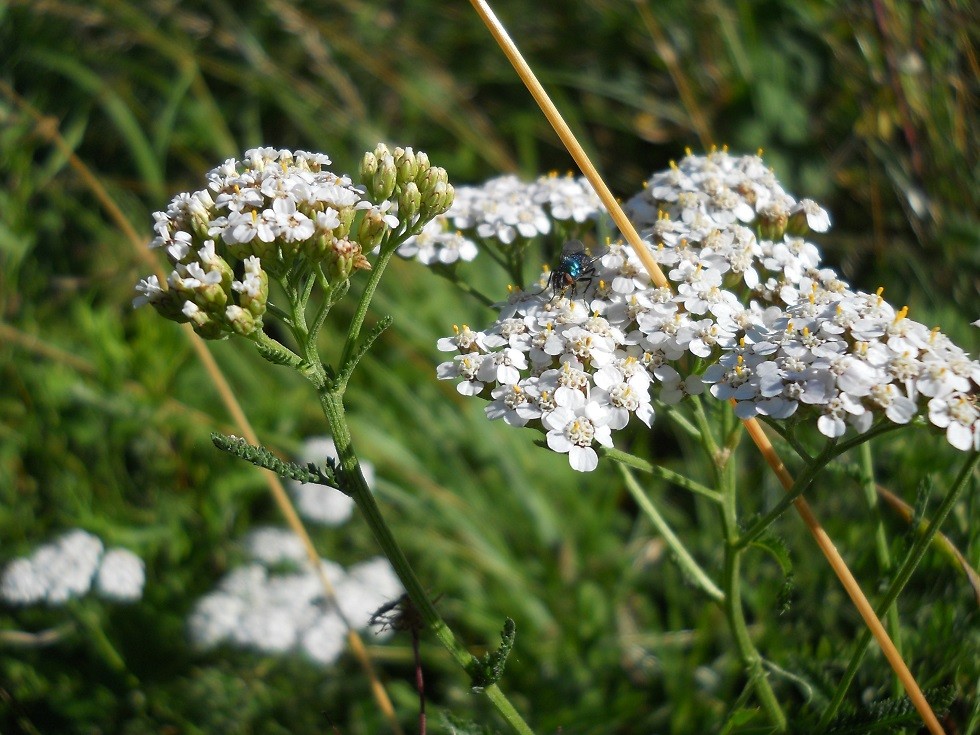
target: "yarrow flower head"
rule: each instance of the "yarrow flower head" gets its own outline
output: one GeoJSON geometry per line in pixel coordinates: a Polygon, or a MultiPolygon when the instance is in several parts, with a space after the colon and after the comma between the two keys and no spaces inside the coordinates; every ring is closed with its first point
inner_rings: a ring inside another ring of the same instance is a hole
{"type": "Polygon", "coordinates": [[[52,543],[42,545],[29,556],[16,559],[9,563],[0,578],[0,597],[11,604],[30,605],[42,602],[54,606],[64,605],[70,599],[85,596],[95,584],[96,593],[107,600],[123,602],[135,601],[141,599],[145,580],[144,566],[141,559],[127,549],[115,548],[106,551],[101,540],[88,532],[78,529],[65,534],[52,543]]]}
{"type": "Polygon", "coordinates": [[[417,259],[425,265],[450,265],[458,261],[472,261],[478,253],[478,243],[490,243],[501,249],[512,248],[533,238],[550,234],[559,226],[572,235],[594,220],[602,210],[600,201],[585,178],[550,174],[528,183],[513,175],[502,176],[490,180],[481,186],[463,186],[455,189],[455,199],[448,211],[431,222],[421,234],[406,241],[397,252],[404,257],[417,259]]]}
{"type": "Polygon", "coordinates": [[[189,322],[203,338],[221,338],[236,333],[247,337],[262,328],[268,305],[269,281],[297,273],[320,272],[329,283],[345,282],[355,270],[369,270],[372,266],[364,255],[383,242],[391,232],[421,225],[445,211],[453,200],[453,189],[444,170],[430,165],[425,154],[381,145],[366,156],[361,171],[366,187],[356,187],[349,176],[330,171],[330,159],[325,154],[264,148],[248,149],[241,160],[229,159],[208,173],[206,189],[177,195],[165,211],[154,213],[154,237],[149,247],[164,250],[173,268],[165,283],[152,275],[138,283],[134,307],[150,303],[161,315],[178,322],[189,322]]]}
{"type": "Polygon", "coordinates": [[[571,467],[585,472],[597,467],[596,445],[612,446],[611,434],[637,421],[649,426],[654,418],[654,400],[670,405],[705,391],[722,400],[734,399],[738,417],[812,418],[820,433],[836,439],[849,428],[863,433],[876,422],[907,423],[925,413],[957,449],[977,448],[980,436],[977,399],[980,365],[942,334],[908,318],[908,309],[895,310],[880,295],[852,290],[833,270],[821,265],[819,249],[806,236],[830,229],[830,215],[812,200],[796,200],[783,189],[759,156],[738,156],[716,150],[705,156],[690,155],[648,180],[644,190],[626,202],[625,208],[673,287],[655,288],[632,249],[621,242],[596,250],[603,255],[588,261],[590,270],[566,288],[546,287],[555,282],[546,270],[536,287],[512,293],[493,325],[479,332],[465,326],[438,343],[439,349],[458,354],[436,370],[439,378],[456,380],[459,393],[489,398],[486,415],[515,426],[535,426],[545,432],[550,449],[568,455],[571,467]]]}
{"type": "Polygon", "coordinates": [[[347,632],[345,620],[356,629],[368,628],[374,611],[401,594],[402,588],[387,560],[380,557],[356,564],[346,570],[334,562],[321,560],[323,571],[335,586],[336,600],[326,601],[318,573],[308,562],[297,536],[286,529],[263,527],[253,531],[245,538],[245,548],[250,558],[246,564],[230,571],[213,590],[198,601],[187,621],[191,640],[200,648],[211,648],[224,644],[268,654],[301,653],[316,663],[328,665],[336,661],[345,648],[347,632]]]}

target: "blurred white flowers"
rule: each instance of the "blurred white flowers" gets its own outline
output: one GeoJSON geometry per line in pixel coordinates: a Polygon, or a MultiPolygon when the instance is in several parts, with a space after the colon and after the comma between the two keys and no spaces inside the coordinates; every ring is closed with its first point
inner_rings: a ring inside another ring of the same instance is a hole
{"type": "Polygon", "coordinates": [[[53,606],[62,605],[70,599],[85,596],[95,586],[96,593],[105,599],[121,602],[137,601],[141,598],[145,580],[144,562],[130,551],[118,547],[106,551],[100,539],[84,530],[76,529],[65,534],[55,541],[41,546],[30,556],[16,559],[9,563],[0,579],[0,597],[9,604],[28,605],[43,602],[53,606]]]}
{"type": "MultiPolygon", "coordinates": [[[[654,417],[653,398],[669,405],[706,390],[717,399],[734,400],[739,418],[761,416],[780,421],[801,412],[828,438],[841,437],[849,428],[862,433],[881,420],[904,425],[920,415],[945,432],[950,445],[966,451],[980,444],[980,414],[977,407],[980,365],[940,332],[908,318],[908,308],[895,309],[878,293],[853,292],[830,268],[821,267],[819,250],[806,234],[829,230],[830,216],[812,200],[796,200],[784,191],[759,156],[734,156],[719,150],[705,156],[690,155],[650,179],[645,189],[626,203],[626,210],[674,287],[672,291],[654,288],[631,247],[615,242],[596,264],[594,278],[562,293],[517,291],[501,306],[498,320],[483,332],[466,326],[438,342],[439,349],[458,353],[437,368],[438,378],[456,380],[459,393],[489,398],[486,415],[515,426],[540,425],[552,450],[567,454],[572,468],[588,472],[598,465],[594,444],[612,446],[611,432],[625,428],[634,416],[648,427],[654,417]]],[[[500,185],[485,187],[488,198],[500,185]]],[[[494,209],[485,201],[480,212],[494,209]]]]}
{"type": "Polygon", "coordinates": [[[226,574],[214,591],[199,600],[189,618],[188,627],[192,641],[202,648],[212,648],[224,644],[265,653],[301,652],[310,659],[324,665],[333,663],[344,650],[347,631],[344,619],[355,629],[367,628],[375,611],[401,594],[402,588],[387,560],[380,557],[356,564],[346,570],[336,563],[321,559],[323,569],[336,591],[336,601],[326,600],[320,578],[310,565],[295,534],[285,529],[265,527],[252,532],[244,539],[250,562],[226,574]]]}

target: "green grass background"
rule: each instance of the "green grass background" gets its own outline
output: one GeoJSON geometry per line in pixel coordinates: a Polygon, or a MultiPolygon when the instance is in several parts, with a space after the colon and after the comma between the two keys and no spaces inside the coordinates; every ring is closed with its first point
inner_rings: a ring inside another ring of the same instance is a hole
{"type": "MultiPolygon", "coordinates": [[[[21,555],[63,530],[80,526],[140,554],[148,564],[144,601],[128,607],[83,600],[68,609],[0,608],[0,631],[38,631],[74,625],[54,646],[24,646],[0,637],[0,732],[107,733],[371,733],[385,730],[362,673],[350,656],[326,671],[296,658],[271,658],[227,649],[203,655],[187,646],[183,623],[192,603],[243,557],[238,541],[250,527],[279,520],[259,472],[214,450],[208,433],[234,429],[181,330],[129,302],[147,266],[51,136],[56,130],[147,242],[152,216],[176,192],[202,188],[204,171],[254,145],[326,151],[345,172],[379,141],[422,149],[458,183],[477,182],[506,171],[531,177],[572,163],[468,4],[460,1],[227,2],[20,0],[0,6],[0,562],[21,555]],[[121,655],[121,666],[110,665],[93,631],[100,631],[121,655]]],[[[835,228],[820,240],[827,261],[860,289],[884,286],[886,298],[975,352],[978,297],[977,25],[970,2],[613,1],[536,4],[506,0],[494,6],[617,195],[627,196],[684,149],[726,144],[736,153],[762,149],[788,191],[820,200],[831,211],[835,228]]],[[[718,731],[746,685],[719,611],[692,589],[627,496],[609,462],[587,477],[570,472],[565,459],[532,445],[536,435],[485,421],[481,406],[435,380],[436,340],[458,323],[485,325],[493,316],[414,263],[395,262],[375,305],[396,320],[354,379],[348,401],[355,440],[379,472],[378,494],[398,536],[447,618],[475,653],[495,643],[505,615],[516,619],[519,638],[501,685],[540,733],[693,733],[718,731]]],[[[760,553],[748,566],[746,592],[755,641],[765,656],[793,676],[774,676],[778,694],[797,724],[811,721],[842,669],[861,622],[795,516],[777,524],[796,561],[788,595],[778,566],[760,553]]],[[[941,689],[959,732],[980,732],[977,599],[962,574],[943,554],[930,552],[900,601],[903,649],[923,688],[941,689]]],[[[210,346],[264,442],[287,455],[324,428],[308,385],[232,340],[210,346]]],[[[811,495],[815,509],[872,597],[887,578],[870,543],[877,517],[863,501],[851,463],[838,464],[811,495]]],[[[875,445],[879,481],[927,512],[955,473],[959,457],[940,438],[919,430],[875,445]]],[[[423,642],[431,730],[440,732],[439,711],[500,728],[442,649],[423,642]]],[[[717,519],[677,489],[651,484],[650,492],[700,561],[716,569],[721,543],[717,519]]],[[[371,648],[406,728],[416,718],[410,641],[399,637],[371,648]]],[[[376,553],[366,528],[356,520],[341,530],[314,533],[321,553],[347,563],[376,553]]],[[[632,450],[698,476],[691,450],[657,427],[633,438],[632,450]]],[[[969,492],[944,529],[975,567],[980,557],[976,492],[969,492]]],[[[889,668],[873,649],[851,692],[852,708],[897,693],[889,668]]],[[[743,452],[746,512],[769,506],[780,492],[751,451],[743,452]]],[[[911,542],[907,525],[884,508],[880,518],[896,556],[911,542]]],[[[466,271],[490,293],[503,296],[506,280],[476,263],[466,271]]],[[[346,305],[323,331],[328,356],[342,336],[346,305]]]]}

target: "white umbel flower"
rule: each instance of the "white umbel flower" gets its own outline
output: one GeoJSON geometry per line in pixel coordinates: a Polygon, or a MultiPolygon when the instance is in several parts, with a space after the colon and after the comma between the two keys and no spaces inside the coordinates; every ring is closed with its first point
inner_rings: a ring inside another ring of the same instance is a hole
{"type": "Polygon", "coordinates": [[[356,564],[347,571],[333,562],[320,560],[322,571],[334,585],[336,601],[326,601],[320,578],[295,543],[296,537],[284,529],[261,528],[254,531],[246,538],[245,547],[252,558],[251,562],[228,573],[212,592],[199,599],[187,620],[188,634],[195,645],[203,649],[226,645],[276,655],[301,654],[320,665],[330,665],[342,654],[348,637],[344,618],[357,630],[369,627],[375,610],[401,596],[402,588],[389,563],[381,557],[356,564]],[[275,569],[284,561],[294,562],[299,571],[282,572],[275,569]]]}
{"type": "Polygon", "coordinates": [[[145,573],[143,561],[130,551],[118,548],[105,551],[101,540],[86,531],[76,529],[65,534],[55,541],[41,546],[31,556],[16,559],[7,566],[0,581],[0,597],[13,604],[26,605],[44,602],[50,605],[62,605],[70,599],[85,596],[93,587],[100,596],[110,601],[127,602],[140,600],[145,582],[145,573]]]}
{"type": "Polygon", "coordinates": [[[114,548],[106,552],[102,559],[95,580],[95,587],[100,596],[110,600],[121,602],[132,602],[141,599],[146,579],[145,574],[145,566],[143,560],[131,551],[120,548],[114,548]]]}
{"type": "MultiPolygon", "coordinates": [[[[648,426],[654,417],[653,401],[671,405],[705,390],[720,400],[734,399],[737,417],[809,420],[828,438],[868,430],[877,422],[909,423],[924,413],[954,447],[965,449],[978,444],[977,403],[980,365],[943,335],[907,317],[908,308],[895,309],[877,293],[856,292],[821,262],[820,250],[806,235],[829,229],[830,215],[814,202],[790,197],[758,156],[738,156],[716,150],[705,156],[690,155],[650,179],[646,188],[626,203],[626,209],[674,288],[654,288],[629,245],[613,243],[581,281],[559,294],[548,288],[549,270],[525,292],[515,291],[500,308],[498,320],[483,331],[467,328],[439,341],[439,349],[458,353],[436,369],[439,379],[456,381],[458,393],[488,399],[487,417],[545,431],[549,449],[568,455],[571,467],[588,472],[598,465],[597,445],[611,446],[613,432],[626,429],[633,414],[648,426]],[[643,381],[616,371],[626,363],[643,370],[643,381]]],[[[521,184],[507,176],[463,195],[456,225],[462,228],[484,226],[487,238],[521,184]]],[[[550,195],[565,185],[552,181],[541,185],[538,201],[557,207],[550,195]]]]}

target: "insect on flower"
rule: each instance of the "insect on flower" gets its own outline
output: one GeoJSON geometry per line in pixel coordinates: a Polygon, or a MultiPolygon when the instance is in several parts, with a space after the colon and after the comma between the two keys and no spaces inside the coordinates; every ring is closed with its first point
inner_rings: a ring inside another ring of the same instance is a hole
{"type": "Polygon", "coordinates": [[[580,240],[570,240],[563,246],[557,267],[551,272],[547,285],[537,293],[542,293],[550,287],[553,292],[553,296],[562,295],[570,288],[575,287],[580,283],[590,284],[595,275],[595,263],[608,251],[608,247],[602,246],[596,248],[595,252],[588,250],[580,240]]]}

